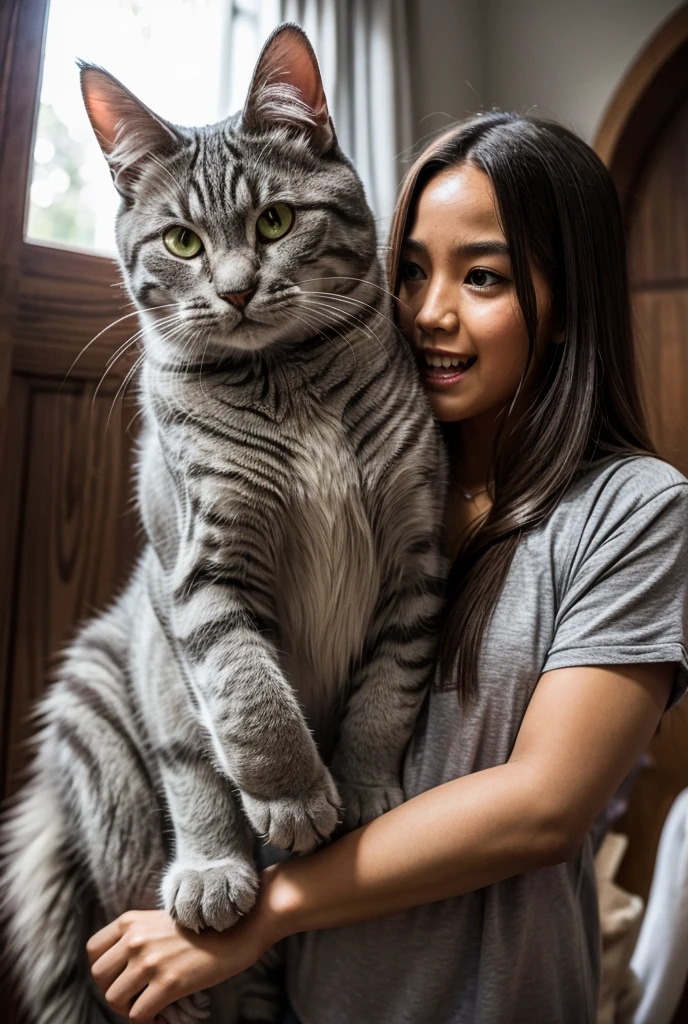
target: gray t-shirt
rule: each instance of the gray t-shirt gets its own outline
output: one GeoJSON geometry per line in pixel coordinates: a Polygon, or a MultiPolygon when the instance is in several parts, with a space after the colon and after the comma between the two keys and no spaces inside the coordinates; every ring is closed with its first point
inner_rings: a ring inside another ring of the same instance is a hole
{"type": "MultiPolygon", "coordinates": [[[[579,477],[547,521],[524,536],[517,549],[487,635],[479,668],[479,698],[465,713],[458,708],[455,692],[430,692],[405,757],[404,784],[407,799],[449,780],[507,762],[535,686],[543,671],[574,666],[676,661],[677,671],[670,704],[681,698],[688,684],[686,593],[688,582],[688,480],[658,459],[640,457],[601,459],[579,477]]],[[[561,865],[537,869],[463,895],[356,925],[293,936],[287,942],[287,991],[301,1024],[533,1024],[595,1024],[599,969],[598,911],[591,834],[574,857],[561,865]]],[[[423,843],[420,835],[408,837],[409,842],[423,843]]]]}

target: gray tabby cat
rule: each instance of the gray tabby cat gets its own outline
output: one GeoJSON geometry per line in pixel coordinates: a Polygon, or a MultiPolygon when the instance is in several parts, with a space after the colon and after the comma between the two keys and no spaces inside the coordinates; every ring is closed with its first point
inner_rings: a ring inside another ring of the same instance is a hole
{"type": "MultiPolygon", "coordinates": [[[[146,544],[128,587],[108,610],[84,626],[68,649],[57,680],[41,703],[33,774],[4,825],[10,941],[22,992],[36,1024],[81,1024],[119,1020],[90,983],[83,949],[88,933],[128,909],[162,905],[186,927],[226,929],[253,905],[258,883],[252,833],[285,850],[308,851],[332,834],[343,801],[347,828],[367,821],[401,802],[400,763],[431,673],[445,573],[441,522],[446,474],[443,450],[410,349],[393,328],[371,217],[358,176],[337,145],[314,54],[300,29],[287,24],[274,32],[261,53],[243,113],[203,128],[179,128],[159,118],[100,67],[82,64],[82,88],[87,109],[121,198],[116,237],[126,284],[140,311],[144,343],[140,396],[144,419],[137,483],[146,544]]],[[[203,1012],[194,998],[165,1011],[170,1024],[189,1021],[203,1012]]]]}

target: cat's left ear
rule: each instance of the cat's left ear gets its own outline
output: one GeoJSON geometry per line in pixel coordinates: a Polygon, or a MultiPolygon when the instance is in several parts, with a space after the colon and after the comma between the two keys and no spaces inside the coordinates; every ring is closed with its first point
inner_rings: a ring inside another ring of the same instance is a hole
{"type": "Polygon", "coordinates": [[[283,125],[309,135],[318,153],[325,153],[336,143],[336,137],[328,109],[317,59],[307,36],[298,25],[287,23],[276,28],[265,44],[256,65],[241,121],[252,131],[283,125]]]}
{"type": "Polygon", "coordinates": [[[111,74],[101,67],[78,60],[81,76],[81,90],[87,113],[97,139],[109,166],[116,189],[122,195],[131,195],[133,186],[148,159],[169,155],[185,141],[175,128],[148,108],[111,74]]]}

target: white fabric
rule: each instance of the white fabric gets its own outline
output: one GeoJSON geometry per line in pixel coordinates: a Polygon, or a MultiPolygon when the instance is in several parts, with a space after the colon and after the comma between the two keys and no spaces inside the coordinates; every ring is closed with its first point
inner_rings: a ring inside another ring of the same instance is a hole
{"type": "Polygon", "coordinates": [[[639,985],[629,966],[630,961],[640,928],[644,901],[638,896],[625,891],[616,884],[614,880],[628,845],[628,836],[608,831],[595,858],[595,869],[597,881],[602,945],[601,977],[597,1024],[625,1024],[632,1020],[632,1015],[640,997],[639,985]]]}
{"type": "Polygon", "coordinates": [[[688,788],[675,800],[663,827],[645,916],[631,962],[631,968],[641,983],[643,994],[632,1024],[670,1024],[681,998],[688,976],[688,788]]]}
{"type": "Polygon", "coordinates": [[[394,207],[398,180],[398,157],[410,149],[412,144],[412,123],[406,7],[404,0],[280,0],[280,20],[297,22],[306,31],[318,57],[325,90],[340,145],[354,163],[363,181],[368,200],[376,215],[379,236],[385,238],[394,207]]]}

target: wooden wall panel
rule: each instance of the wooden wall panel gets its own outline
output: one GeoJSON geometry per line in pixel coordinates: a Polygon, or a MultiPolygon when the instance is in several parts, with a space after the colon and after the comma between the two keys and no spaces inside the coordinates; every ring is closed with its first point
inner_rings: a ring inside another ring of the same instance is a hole
{"type": "MultiPolygon", "coordinates": [[[[82,377],[87,376],[101,377],[109,357],[137,332],[139,326],[134,306],[122,285],[116,262],[61,248],[24,244],[21,256],[21,273],[17,289],[13,366],[15,372],[82,377]]],[[[120,362],[117,371],[123,374],[128,364],[120,362]]]]}
{"type": "Polygon", "coordinates": [[[628,891],[642,895],[646,900],[651,883],[655,857],[664,821],[675,799],[688,783],[686,759],[686,739],[688,735],[688,700],[666,714],[661,723],[659,733],[651,742],[649,749],[650,764],[640,774],[634,787],[628,810],[619,829],[629,837],[628,852],[622,864],[618,881],[628,891]]]}
{"type": "MultiPolygon", "coordinates": [[[[641,386],[652,438],[660,453],[688,477],[688,63],[683,65],[683,98],[673,104],[673,111],[638,166],[627,216],[630,275],[641,386]]],[[[619,885],[646,898],[649,892],[660,834],[667,814],[676,796],[688,785],[688,700],[663,718],[659,733],[650,744],[651,765],[640,773],[630,798],[628,811],[618,828],[630,837],[629,847],[619,872],[619,885]]],[[[688,1014],[675,1020],[688,1020],[688,1014]]]]}
{"type": "Polygon", "coordinates": [[[674,289],[646,289],[633,293],[634,324],[639,365],[641,389],[653,441],[663,455],[688,477],[688,280],[683,287],[679,281],[674,289]]]}
{"type": "MultiPolygon", "coordinates": [[[[129,570],[135,550],[136,517],[127,511],[131,494],[130,469],[133,432],[125,431],[134,409],[116,410],[106,431],[110,403],[132,359],[117,359],[89,411],[99,379],[123,342],[134,334],[138,326],[114,261],[53,246],[26,243],[23,230],[49,0],[0,0],[0,797],[14,787],[26,756],[27,716],[35,697],[44,690],[51,659],[80,619],[105,604],[129,570]]],[[[2,1024],[20,1024],[21,1020],[5,978],[0,977],[0,1017],[2,1024]]]]}
{"type": "Polygon", "coordinates": [[[28,438],[26,427],[28,420],[28,388],[12,386],[9,393],[5,421],[12,426],[6,431],[9,442],[0,447],[0,479],[2,483],[0,502],[1,519],[0,542],[0,651],[3,656],[0,662],[0,770],[0,798],[5,795],[4,774],[7,756],[11,743],[11,736],[9,728],[10,707],[12,700],[9,653],[12,647],[15,615],[15,586],[19,565],[18,552],[26,462],[25,451],[28,438]]]}
{"type": "Polygon", "coordinates": [[[674,282],[688,279],[688,189],[685,184],[688,177],[688,118],[682,106],[671,119],[646,158],[644,169],[633,190],[633,199],[629,214],[629,263],[631,280],[636,288],[653,283],[671,288],[674,282]]]}
{"type": "Polygon", "coordinates": [[[134,406],[116,399],[112,388],[102,389],[94,400],[96,381],[79,381],[60,388],[58,380],[15,376],[13,389],[15,422],[9,426],[17,438],[22,438],[19,457],[24,470],[13,599],[13,617],[8,723],[13,742],[8,752],[8,790],[14,789],[25,756],[21,746],[31,731],[27,716],[35,699],[44,691],[50,664],[81,618],[105,606],[130,569],[136,545],[137,518],[134,510],[125,512],[131,477],[129,424],[135,414],[134,406]]]}

